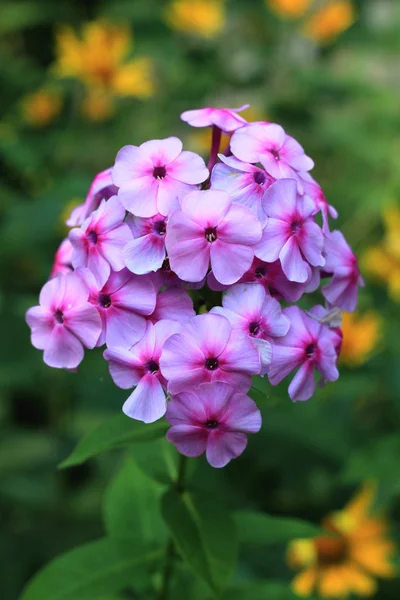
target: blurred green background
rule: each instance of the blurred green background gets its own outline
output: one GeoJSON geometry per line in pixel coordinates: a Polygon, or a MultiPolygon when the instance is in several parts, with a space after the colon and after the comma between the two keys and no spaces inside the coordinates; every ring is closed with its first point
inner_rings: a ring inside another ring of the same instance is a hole
{"type": "MultiPolygon", "coordinates": [[[[178,119],[183,110],[205,106],[237,106],[249,102],[248,119],[278,122],[303,145],[316,164],[313,174],[339,213],[338,225],[358,254],[367,285],[361,294],[357,317],[346,317],[340,381],[321,390],[308,403],[290,403],[286,383],[270,390],[259,404],[264,418],[262,432],[250,440],[247,452],[222,471],[214,471],[198,458],[197,486],[216,494],[231,508],[256,508],[276,515],[300,517],[317,523],[327,512],[341,509],[361,483],[374,479],[380,484],[377,505],[389,515],[392,538],[397,540],[400,532],[400,214],[400,73],[400,2],[396,0],[362,0],[345,3],[339,11],[317,13],[327,2],[284,0],[171,1],[155,0],[3,0],[0,7],[0,244],[0,428],[0,600],[16,600],[25,582],[56,554],[102,535],[101,509],[105,488],[121,463],[122,453],[101,456],[79,467],[58,471],[57,464],[70,453],[79,438],[107,416],[118,413],[127,393],[113,386],[100,350],[89,352],[76,374],[49,369],[42,362],[41,352],[31,348],[23,313],[37,302],[38,292],[48,276],[56,248],[67,232],[64,222],[71,208],[83,200],[93,176],[112,164],[120,146],[173,135],[183,138],[185,147],[208,156],[209,133],[192,129],[178,119]]],[[[237,576],[289,580],[293,576],[285,561],[285,547],[277,545],[242,555],[237,576]]],[[[399,580],[381,581],[376,599],[399,600],[399,580]]]]}

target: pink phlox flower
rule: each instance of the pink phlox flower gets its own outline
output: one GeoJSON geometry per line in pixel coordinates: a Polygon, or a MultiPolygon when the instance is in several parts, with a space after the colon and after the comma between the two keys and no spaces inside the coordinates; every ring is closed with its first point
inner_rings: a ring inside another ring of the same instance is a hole
{"type": "Polygon", "coordinates": [[[154,323],[160,320],[170,320],[177,321],[181,323],[184,323],[196,315],[193,305],[193,301],[187,291],[178,287],[173,287],[164,289],[157,294],[156,305],[153,313],[149,316],[149,320],[154,323]]]}
{"type": "Polygon", "coordinates": [[[170,137],[165,139],[147,141],[138,147],[131,145],[125,146],[118,152],[112,174],[114,184],[119,187],[118,195],[122,203],[127,210],[136,216],[143,217],[151,217],[159,213],[164,216],[168,216],[179,204],[179,200],[208,178],[209,172],[200,156],[192,152],[182,151],[182,143],[177,137],[170,137]]]}
{"type": "Polygon", "coordinates": [[[210,265],[217,280],[223,284],[233,284],[250,268],[254,255],[254,247],[261,237],[261,226],[255,214],[248,208],[233,202],[226,192],[218,190],[194,191],[181,201],[181,209],[174,212],[169,219],[166,241],[166,246],[172,270],[184,281],[193,282],[201,281],[206,275],[210,265]]]}
{"type": "Polygon", "coordinates": [[[113,184],[111,175],[112,169],[109,168],[96,175],[91,184],[85,202],[73,209],[66,223],[68,226],[73,227],[79,226],[99,207],[100,203],[103,199],[107,200],[112,196],[117,194],[118,188],[113,184]]]}
{"type": "Polygon", "coordinates": [[[193,127],[199,127],[216,126],[224,132],[226,133],[230,133],[247,124],[247,121],[237,113],[249,108],[250,105],[246,104],[237,109],[205,107],[205,108],[185,111],[181,115],[181,119],[193,127]]]}
{"type": "Polygon", "coordinates": [[[315,390],[315,378],[314,373],[315,369],[320,372],[324,381],[335,381],[339,375],[336,365],[337,359],[336,347],[337,339],[337,334],[326,325],[320,323],[296,306],[291,306],[283,309],[284,315],[289,319],[291,324],[288,333],[283,337],[277,338],[274,346],[273,359],[268,372],[269,381],[273,385],[277,385],[296,368],[300,367],[289,385],[289,395],[292,400],[308,400],[313,394],[315,390]]]}
{"type": "MultiPolygon", "coordinates": [[[[325,307],[321,305],[316,305],[309,310],[309,315],[321,322],[321,319],[327,318],[331,312],[334,307],[327,302],[325,307]]],[[[327,323],[330,328],[332,332],[332,338],[334,342],[335,349],[337,357],[339,357],[341,349],[343,339],[343,335],[342,331],[341,326],[332,326],[327,323]]]]}
{"type": "Polygon", "coordinates": [[[123,257],[125,264],[132,273],[139,274],[143,274],[155,271],[161,268],[166,257],[165,243],[166,225],[167,218],[159,214],[149,218],[142,218],[132,216],[126,220],[132,232],[134,239],[127,244],[123,250],[123,257]]]}
{"type": "Polygon", "coordinates": [[[322,293],[329,303],[340,308],[344,311],[348,312],[352,312],[357,308],[358,294],[358,288],[365,285],[359,269],[357,258],[346,241],[341,231],[335,230],[326,237],[325,246],[326,263],[324,267],[324,272],[332,275],[331,281],[322,288],[322,293]]]}
{"type": "Polygon", "coordinates": [[[71,272],[64,275],[59,274],[44,285],[40,293],[40,305],[30,308],[26,314],[26,320],[31,330],[31,342],[34,347],[44,351],[43,361],[50,367],[70,369],[75,369],[83,359],[84,353],[84,346],[91,349],[95,347],[101,332],[101,319],[96,309],[88,302],[89,294],[88,288],[76,273],[71,272]]]}
{"type": "Polygon", "coordinates": [[[297,194],[296,183],[293,179],[283,179],[272,184],[265,194],[263,201],[263,208],[269,218],[263,230],[262,238],[255,248],[255,256],[267,262],[274,262],[279,258],[284,273],[289,280],[300,283],[306,283],[312,275],[310,266],[322,266],[326,263],[323,254],[324,238],[321,228],[314,222],[315,206],[311,199],[297,194]]]}
{"type": "Polygon", "coordinates": [[[80,228],[72,229],[69,234],[69,239],[74,249],[72,260],[73,268],[87,267],[91,270],[99,284],[104,285],[109,277],[111,270],[120,271],[125,267],[122,257],[122,250],[132,238],[132,234],[127,224],[123,222],[125,217],[125,210],[116,195],[107,201],[103,200],[98,208],[83,224],[80,228]]]}
{"type": "Polygon", "coordinates": [[[73,248],[68,238],[65,238],[61,243],[59,247],[56,252],[51,272],[49,277],[51,278],[59,274],[63,275],[73,271],[72,260],[73,248]]]}
{"type": "Polygon", "coordinates": [[[211,466],[217,468],[224,467],[230,460],[239,456],[247,446],[247,434],[256,433],[260,430],[262,422],[261,415],[254,401],[242,392],[225,383],[216,382],[203,384],[194,389],[189,390],[172,397],[167,407],[166,418],[171,427],[167,433],[167,439],[176,446],[177,450],[182,454],[189,457],[196,457],[205,452],[207,460],[211,466]]]}
{"type": "Polygon", "coordinates": [[[117,346],[109,348],[104,352],[104,358],[108,361],[110,373],[115,384],[122,389],[129,389],[136,387],[123,406],[123,411],[128,417],[148,423],[156,421],[164,415],[166,410],[166,401],[164,390],[167,382],[160,372],[159,361],[163,345],[168,338],[179,330],[180,326],[177,322],[162,320],[155,324],[148,323],[144,336],[134,345],[129,349],[117,346]]]}
{"type": "Polygon", "coordinates": [[[76,271],[85,282],[90,291],[89,301],[97,308],[102,320],[102,332],[96,346],[101,346],[105,343],[109,346],[119,346],[130,347],[142,337],[146,329],[147,322],[146,318],[154,311],[156,304],[156,292],[149,276],[137,276],[124,269],[118,272],[112,272],[104,286],[99,285],[90,269],[81,268],[76,271]]]}
{"type": "Polygon", "coordinates": [[[296,179],[299,193],[303,193],[303,186],[302,181],[298,174],[299,171],[309,171],[315,165],[311,158],[306,155],[301,145],[293,138],[287,135],[281,126],[273,123],[253,123],[238,129],[233,135],[231,141],[231,150],[235,157],[245,162],[252,163],[261,163],[267,172],[275,179],[288,178],[296,179]]]}
{"type": "Polygon", "coordinates": [[[220,189],[226,191],[232,200],[250,208],[258,217],[262,222],[265,218],[265,214],[262,208],[262,201],[266,191],[275,180],[263,169],[251,164],[242,162],[232,156],[226,157],[220,154],[219,157],[222,162],[215,165],[211,175],[211,185],[212,189],[220,189]]]}
{"type": "Polygon", "coordinates": [[[160,363],[162,375],[168,380],[168,391],[174,394],[204,382],[217,381],[223,381],[232,385],[243,391],[247,391],[251,385],[251,375],[261,373],[261,364],[258,350],[249,337],[238,331],[233,329],[227,318],[220,315],[212,314],[202,314],[191,319],[184,325],[179,333],[170,337],[164,345],[160,363]]]}
{"type": "Polygon", "coordinates": [[[329,234],[329,217],[335,219],[338,217],[338,213],[334,207],[329,204],[321,187],[308,172],[301,172],[299,174],[302,180],[304,189],[304,193],[312,199],[318,211],[321,211],[323,223],[322,227],[324,234],[329,234]]]}

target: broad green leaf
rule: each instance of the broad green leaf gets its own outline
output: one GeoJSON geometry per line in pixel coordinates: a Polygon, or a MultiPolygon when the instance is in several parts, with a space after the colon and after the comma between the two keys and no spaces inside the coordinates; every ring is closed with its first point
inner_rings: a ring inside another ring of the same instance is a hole
{"type": "Polygon", "coordinates": [[[104,504],[104,516],[106,529],[109,535],[117,540],[131,540],[134,549],[156,543],[160,545],[164,544],[167,536],[167,530],[159,509],[160,498],[163,492],[163,487],[146,476],[136,465],[130,457],[128,457],[107,489],[104,504]]]}
{"type": "Polygon", "coordinates": [[[122,414],[113,417],[101,424],[93,431],[80,441],[70,456],[59,465],[59,469],[83,463],[89,458],[108,450],[126,446],[138,442],[151,441],[165,435],[168,428],[167,424],[163,421],[158,421],[151,424],[146,424],[132,419],[122,414]]]}
{"type": "Polygon", "coordinates": [[[227,510],[219,506],[215,498],[186,492],[180,494],[174,490],[170,490],[162,497],[162,513],[183,557],[195,573],[206,582],[212,591],[218,594],[226,588],[235,568],[237,557],[237,543],[235,526],[227,510]]]}
{"type": "Polygon", "coordinates": [[[74,549],[55,559],[46,566],[29,582],[20,596],[20,600],[92,600],[119,592],[132,582],[133,575],[136,569],[139,571],[150,565],[160,557],[160,553],[155,551],[149,552],[121,552],[111,540],[105,538],[74,549]]]}
{"type": "Polygon", "coordinates": [[[298,598],[291,590],[287,584],[277,581],[265,581],[261,582],[254,582],[234,585],[224,595],[222,600],[297,600],[298,598]]]}
{"type": "Polygon", "coordinates": [[[164,438],[152,442],[151,444],[136,444],[130,449],[132,457],[139,468],[147,475],[156,481],[166,485],[176,480],[178,473],[178,467],[179,455],[173,445],[164,438]]]}
{"type": "Polygon", "coordinates": [[[312,537],[321,533],[320,528],[308,522],[299,519],[273,516],[260,512],[248,510],[234,512],[234,518],[237,528],[239,542],[267,544],[283,543],[295,538],[304,537],[312,537]]]}

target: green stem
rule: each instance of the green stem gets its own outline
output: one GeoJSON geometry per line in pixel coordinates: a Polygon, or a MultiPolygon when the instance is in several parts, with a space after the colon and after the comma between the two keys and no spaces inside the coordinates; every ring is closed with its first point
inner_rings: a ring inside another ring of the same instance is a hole
{"type": "MultiPolygon", "coordinates": [[[[158,600],[168,600],[170,583],[173,575],[175,551],[175,546],[172,538],[170,538],[167,543],[165,551],[164,569],[163,571],[161,588],[158,596],[158,600]]],[[[178,468],[177,478],[173,485],[177,492],[181,494],[184,492],[184,482],[187,458],[181,454],[180,457],[178,468]]]]}

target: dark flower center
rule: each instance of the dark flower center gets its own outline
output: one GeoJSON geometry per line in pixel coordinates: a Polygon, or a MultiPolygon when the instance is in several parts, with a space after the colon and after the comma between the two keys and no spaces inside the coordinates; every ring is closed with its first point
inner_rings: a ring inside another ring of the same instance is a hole
{"type": "Polygon", "coordinates": [[[305,351],[307,358],[312,358],[314,354],[315,348],[315,344],[311,343],[305,349],[305,351]]]}
{"type": "Polygon", "coordinates": [[[158,363],[151,359],[152,360],[149,360],[145,366],[146,366],[147,371],[151,373],[151,374],[155,374],[159,371],[159,367],[158,363]]]}
{"type": "Polygon", "coordinates": [[[255,270],[255,277],[258,279],[265,277],[267,271],[265,266],[258,266],[255,270]]]}
{"type": "Polygon", "coordinates": [[[263,185],[265,182],[266,178],[265,174],[261,171],[257,171],[255,172],[254,173],[254,180],[256,184],[263,185]]]}
{"type": "Polygon", "coordinates": [[[153,177],[159,180],[165,178],[166,174],[167,174],[165,166],[158,166],[153,168],[153,177]]]}
{"type": "Polygon", "coordinates": [[[155,233],[161,236],[164,236],[166,232],[166,225],[165,220],[161,220],[159,221],[155,221],[153,224],[153,229],[155,233]]]}
{"type": "Polygon", "coordinates": [[[326,537],[322,536],[316,538],[314,541],[318,563],[325,566],[337,564],[344,562],[348,554],[348,545],[346,539],[343,537],[326,537]]]}
{"type": "Polygon", "coordinates": [[[279,161],[280,159],[280,155],[278,151],[274,149],[270,149],[269,151],[270,153],[276,161],[279,161]]]}
{"type": "Polygon", "coordinates": [[[162,264],[161,269],[165,271],[170,271],[171,269],[170,264],[168,256],[167,258],[165,258],[162,264]]]}
{"type": "Polygon", "coordinates": [[[293,235],[295,235],[300,227],[301,226],[301,222],[298,220],[293,220],[291,224],[291,231],[293,235]]]}
{"type": "Polygon", "coordinates": [[[110,307],[112,303],[111,300],[111,296],[107,294],[99,294],[98,301],[99,305],[104,308],[108,308],[110,307]]]}
{"type": "Polygon", "coordinates": [[[212,243],[213,242],[217,239],[217,235],[216,228],[207,228],[205,231],[205,237],[207,241],[212,243]]]}
{"type": "Polygon", "coordinates": [[[260,324],[261,323],[253,321],[255,322],[251,322],[249,326],[249,331],[251,335],[256,335],[260,332],[261,326],[260,328],[260,324]]]}
{"type": "Polygon", "coordinates": [[[219,424],[217,420],[209,419],[211,420],[207,420],[205,424],[206,428],[210,429],[214,429],[218,427],[219,424]]]}
{"type": "Polygon", "coordinates": [[[218,360],[217,358],[208,358],[205,363],[205,367],[209,370],[213,371],[217,369],[219,365],[218,360]]]}
{"type": "Polygon", "coordinates": [[[92,230],[87,233],[87,237],[90,243],[95,244],[97,244],[98,238],[98,234],[94,231],[92,230]]]}
{"type": "Polygon", "coordinates": [[[54,318],[57,323],[62,324],[63,324],[64,320],[64,316],[61,310],[57,309],[55,313],[54,314],[54,318]]]}

